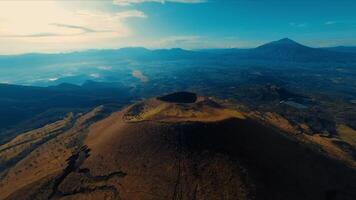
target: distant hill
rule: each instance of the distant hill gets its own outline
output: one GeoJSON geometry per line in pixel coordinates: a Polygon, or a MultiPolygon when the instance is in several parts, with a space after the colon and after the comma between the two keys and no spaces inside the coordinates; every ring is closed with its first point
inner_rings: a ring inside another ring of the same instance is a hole
{"type": "Polygon", "coordinates": [[[278,56],[282,58],[284,58],[294,56],[299,56],[307,54],[313,53],[318,50],[314,49],[300,44],[290,39],[286,38],[280,40],[271,42],[260,46],[251,50],[250,53],[263,54],[265,54],[265,56],[272,56],[270,57],[278,56]]]}
{"type": "Polygon", "coordinates": [[[226,54],[230,54],[241,53],[245,52],[249,50],[249,48],[218,48],[214,49],[198,49],[197,51],[206,53],[217,54],[223,55],[226,54]]]}
{"type": "Polygon", "coordinates": [[[127,48],[113,49],[90,50],[75,52],[66,53],[50,54],[42,54],[40,53],[32,54],[12,55],[0,56],[0,66],[6,66],[23,63],[27,62],[37,64],[44,64],[52,62],[74,61],[79,60],[85,59],[89,60],[102,59],[116,59],[114,60],[121,59],[171,59],[182,58],[182,56],[189,56],[196,55],[197,52],[177,48],[169,49],[158,49],[152,50],[141,47],[125,47],[127,48]]]}
{"type": "Polygon", "coordinates": [[[321,48],[314,48],[303,45],[292,40],[288,38],[285,38],[280,40],[275,41],[264,44],[255,48],[245,49],[238,49],[234,48],[230,49],[215,49],[199,50],[202,52],[213,54],[220,56],[226,56],[233,57],[240,61],[248,60],[252,65],[256,61],[261,63],[266,62],[266,64],[270,65],[274,63],[284,62],[305,64],[306,63],[315,63],[319,65],[327,65],[331,63],[356,63],[356,48],[350,47],[321,48]]]}
{"type": "Polygon", "coordinates": [[[337,63],[338,62],[342,63],[347,62],[356,62],[356,54],[340,52],[329,51],[325,49],[312,48],[298,43],[288,38],[283,39],[265,44],[253,49],[249,50],[244,56],[255,59],[264,60],[273,60],[277,62],[279,61],[302,62],[300,63],[309,62],[328,63],[333,62],[337,63]]]}
{"type": "Polygon", "coordinates": [[[323,49],[331,51],[339,52],[352,53],[356,53],[356,46],[338,46],[336,47],[326,47],[321,49],[323,49]]]}

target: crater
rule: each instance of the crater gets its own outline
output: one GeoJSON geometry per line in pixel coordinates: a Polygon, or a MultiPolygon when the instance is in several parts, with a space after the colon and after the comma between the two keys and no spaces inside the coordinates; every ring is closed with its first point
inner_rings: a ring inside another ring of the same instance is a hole
{"type": "Polygon", "coordinates": [[[174,93],[173,93],[159,97],[157,97],[158,100],[173,103],[195,103],[197,100],[197,95],[195,93],[189,92],[176,92],[174,93]]]}

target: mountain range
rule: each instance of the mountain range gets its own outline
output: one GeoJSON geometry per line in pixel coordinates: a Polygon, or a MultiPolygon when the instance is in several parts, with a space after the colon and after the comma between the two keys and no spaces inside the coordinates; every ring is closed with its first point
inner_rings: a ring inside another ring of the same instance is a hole
{"type": "Polygon", "coordinates": [[[234,55],[241,59],[245,58],[264,59],[275,59],[277,58],[284,61],[301,62],[352,62],[356,60],[356,54],[355,47],[339,47],[317,48],[309,47],[298,43],[288,38],[285,38],[280,40],[271,42],[251,49],[216,49],[194,50],[186,50],[178,48],[168,49],[161,49],[151,50],[141,47],[128,47],[119,49],[99,50],[91,50],[79,52],[52,54],[42,54],[38,53],[30,54],[4,56],[0,56],[0,60],[2,65],[7,61],[13,64],[30,60],[35,63],[43,61],[44,58],[50,60],[58,58],[65,59],[79,59],[84,57],[89,58],[111,58],[113,57],[123,59],[147,59],[151,60],[160,59],[175,59],[179,58],[184,59],[196,56],[201,57],[208,56],[212,54],[219,54],[220,56],[225,54],[234,55]]]}

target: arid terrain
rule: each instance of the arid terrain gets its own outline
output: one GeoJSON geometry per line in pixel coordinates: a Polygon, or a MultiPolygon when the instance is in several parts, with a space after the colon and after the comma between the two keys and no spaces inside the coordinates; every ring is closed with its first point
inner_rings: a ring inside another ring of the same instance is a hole
{"type": "Polygon", "coordinates": [[[355,147],[355,138],[348,132],[353,131],[350,127],[339,125],[338,130],[343,141],[317,134],[308,134],[309,127],[304,124],[291,124],[288,120],[273,112],[261,112],[246,110],[236,104],[210,97],[197,96],[193,93],[176,93],[140,101],[114,112],[102,105],[85,114],[76,114],[70,113],[63,119],[43,127],[23,133],[0,147],[0,199],[14,200],[23,199],[73,199],[77,200],[82,199],[181,199],[194,200],[237,199],[301,199],[350,200],[356,198],[356,162],[351,147],[355,147]]]}
{"type": "Polygon", "coordinates": [[[356,200],[356,0],[301,0],[297,1],[279,0],[39,0],[0,0],[0,200],[356,200]]]}

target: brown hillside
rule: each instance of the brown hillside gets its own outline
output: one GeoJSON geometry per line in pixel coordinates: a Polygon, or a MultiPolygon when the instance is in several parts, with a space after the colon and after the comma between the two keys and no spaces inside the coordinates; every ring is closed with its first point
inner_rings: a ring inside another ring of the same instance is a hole
{"type": "Polygon", "coordinates": [[[42,145],[8,170],[3,176],[0,182],[0,199],[137,199],[184,199],[188,200],[245,199],[355,199],[356,195],[356,170],[341,162],[328,157],[321,153],[312,145],[308,145],[293,137],[261,123],[240,112],[221,106],[209,98],[198,97],[196,102],[178,103],[152,99],[137,103],[100,121],[91,120],[100,110],[96,110],[81,117],[73,127],[42,145]]]}

